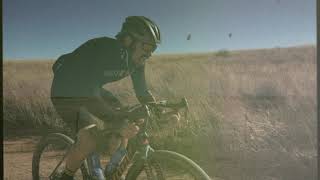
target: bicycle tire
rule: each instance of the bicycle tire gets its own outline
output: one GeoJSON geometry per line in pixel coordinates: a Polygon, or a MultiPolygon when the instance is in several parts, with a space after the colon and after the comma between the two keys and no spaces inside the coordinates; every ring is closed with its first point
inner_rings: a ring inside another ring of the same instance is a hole
{"type": "MultiPolygon", "coordinates": [[[[61,142],[68,146],[69,149],[75,141],[71,139],[71,138],[63,134],[59,133],[51,133],[41,139],[36,148],[33,155],[32,164],[32,176],[33,180],[41,180],[40,178],[40,174],[39,169],[40,171],[40,166],[41,156],[46,147],[51,144],[58,142],[61,142]]],[[[88,174],[88,169],[85,161],[81,166],[80,169],[82,176],[83,180],[88,179],[89,175],[88,174]]]]}
{"type": "MultiPolygon", "coordinates": [[[[153,180],[155,179],[160,180],[171,179],[166,177],[165,176],[163,170],[164,169],[159,169],[164,163],[167,164],[172,164],[181,168],[192,175],[193,179],[200,180],[208,180],[212,179],[201,169],[202,168],[190,159],[185,156],[182,155],[175,152],[164,150],[156,150],[156,151],[152,153],[150,157],[146,160],[141,159],[134,162],[133,164],[128,171],[128,172],[125,179],[128,180],[138,180],[142,179],[153,180]],[[147,170],[148,168],[152,168],[152,165],[156,173],[155,177],[150,178],[148,174],[145,178],[139,178],[139,175],[143,173],[142,172],[147,170]],[[154,167],[157,166],[160,165],[160,167],[154,167]]],[[[187,178],[181,178],[184,179],[189,179],[187,178]]]]}

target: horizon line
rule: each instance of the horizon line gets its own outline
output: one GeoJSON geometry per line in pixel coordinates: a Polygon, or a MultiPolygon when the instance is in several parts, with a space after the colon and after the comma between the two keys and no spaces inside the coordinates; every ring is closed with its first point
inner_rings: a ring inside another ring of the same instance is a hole
{"type": "MultiPolygon", "coordinates": [[[[231,51],[241,51],[260,50],[266,50],[270,49],[281,48],[285,49],[286,48],[290,48],[312,46],[317,46],[317,43],[313,44],[314,43],[303,43],[303,44],[287,46],[278,46],[262,48],[252,48],[250,49],[246,48],[234,49],[222,48],[217,50],[207,51],[199,51],[181,52],[174,52],[160,53],[156,53],[151,56],[160,56],[165,55],[163,56],[170,55],[174,55],[193,54],[200,54],[213,53],[218,52],[222,50],[231,51]]],[[[7,58],[3,57],[3,61],[43,61],[48,60],[46,61],[55,60],[59,57],[37,57],[19,58],[7,58]]]]}

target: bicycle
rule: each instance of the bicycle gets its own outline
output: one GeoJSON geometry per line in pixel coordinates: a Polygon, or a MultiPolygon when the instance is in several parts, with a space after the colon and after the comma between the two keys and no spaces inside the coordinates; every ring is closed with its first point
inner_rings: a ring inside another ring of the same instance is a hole
{"type": "MultiPolygon", "coordinates": [[[[183,98],[179,103],[169,103],[166,101],[162,101],[145,105],[136,105],[128,108],[129,112],[134,109],[138,109],[145,112],[145,120],[138,133],[134,138],[130,139],[127,148],[127,152],[118,165],[111,173],[105,174],[106,180],[118,180],[125,175],[125,180],[139,180],[143,179],[152,180],[181,179],[186,180],[190,179],[203,180],[209,180],[210,178],[202,168],[190,159],[185,156],[175,152],[164,150],[156,150],[151,147],[148,134],[147,135],[148,124],[154,120],[161,117],[161,108],[166,108],[171,109],[171,113],[180,111],[181,109],[185,109],[184,119],[187,119],[188,107],[188,103],[186,98],[183,98]]],[[[32,172],[33,180],[47,179],[54,180],[59,171],[58,169],[61,168],[66,154],[74,142],[71,138],[61,133],[51,133],[41,139],[33,155],[32,172]],[[43,163],[45,166],[52,165],[54,160],[57,164],[52,171],[48,168],[40,169],[43,163]],[[44,155],[45,148],[49,150],[48,155],[44,155]],[[43,175],[47,173],[51,175],[43,175]],[[61,158],[59,161],[58,157],[61,158]]],[[[92,171],[88,165],[87,160],[85,160],[75,175],[75,179],[93,180],[91,173],[92,171]]]]}

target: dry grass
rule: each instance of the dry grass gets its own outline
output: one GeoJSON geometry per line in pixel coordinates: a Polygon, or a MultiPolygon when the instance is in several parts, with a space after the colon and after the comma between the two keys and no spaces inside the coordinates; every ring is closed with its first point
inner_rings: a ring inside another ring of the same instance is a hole
{"type": "MultiPolygon", "coordinates": [[[[189,99],[191,108],[191,123],[183,126],[180,134],[173,138],[160,137],[159,146],[181,152],[193,158],[209,172],[215,176],[227,179],[268,179],[272,180],[295,179],[316,179],[316,76],[316,51],[314,46],[303,46],[301,47],[266,49],[244,51],[233,51],[226,54],[216,53],[168,55],[160,55],[152,57],[148,63],[147,78],[154,95],[160,99],[178,99],[184,96],[189,99]]],[[[36,61],[21,62],[9,61],[4,63],[4,122],[6,135],[15,134],[15,132],[27,129],[45,129],[62,127],[61,121],[54,111],[48,97],[52,75],[50,68],[53,61],[36,61]]],[[[129,78],[106,86],[106,88],[116,93],[120,100],[131,104],[138,103],[135,99],[129,78]]]]}

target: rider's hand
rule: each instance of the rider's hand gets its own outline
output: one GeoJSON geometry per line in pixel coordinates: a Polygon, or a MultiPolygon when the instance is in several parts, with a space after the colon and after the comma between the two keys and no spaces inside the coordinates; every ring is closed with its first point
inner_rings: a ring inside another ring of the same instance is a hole
{"type": "Polygon", "coordinates": [[[139,126],[137,126],[141,124],[145,121],[143,119],[139,119],[138,121],[131,123],[130,123],[120,131],[120,135],[125,139],[129,139],[133,137],[137,134],[139,130],[139,126]]]}
{"type": "Polygon", "coordinates": [[[180,120],[181,116],[179,112],[177,112],[173,113],[165,114],[161,117],[160,122],[166,122],[163,125],[166,127],[176,128],[180,126],[180,120]]]}
{"type": "Polygon", "coordinates": [[[177,113],[172,115],[168,117],[168,121],[171,127],[179,127],[180,123],[180,119],[181,117],[179,113],[177,111],[177,113]]]}

